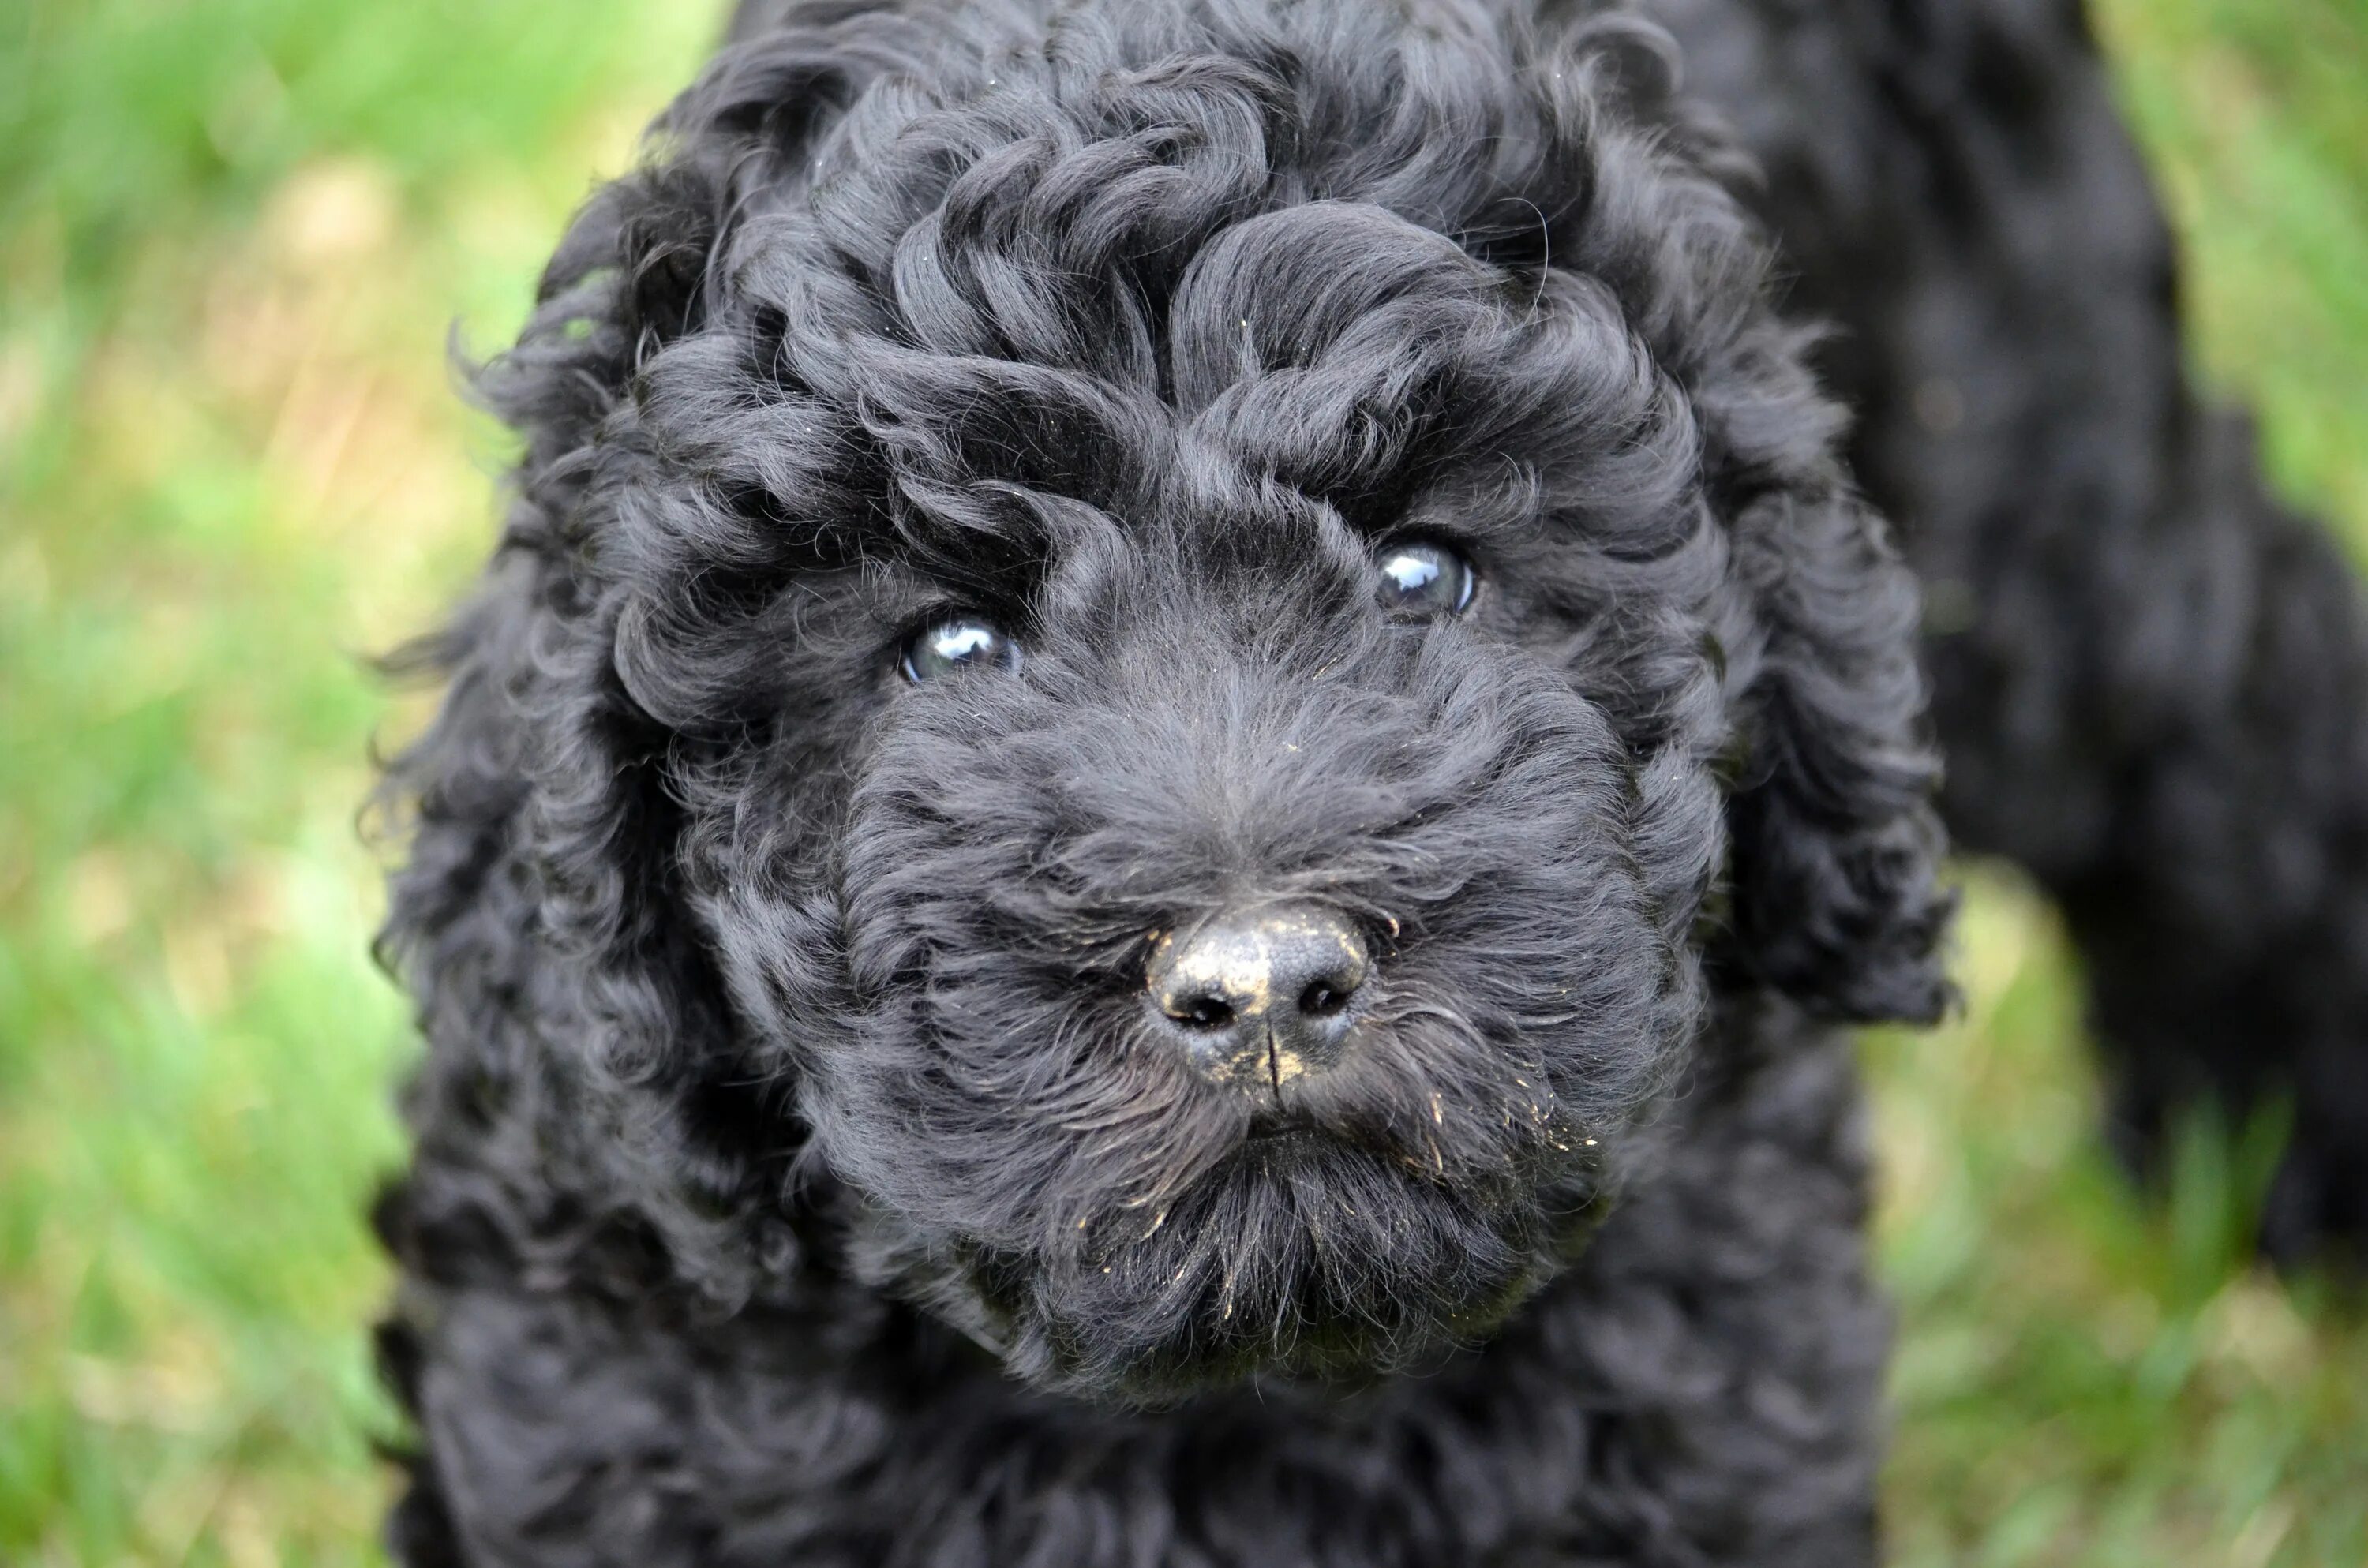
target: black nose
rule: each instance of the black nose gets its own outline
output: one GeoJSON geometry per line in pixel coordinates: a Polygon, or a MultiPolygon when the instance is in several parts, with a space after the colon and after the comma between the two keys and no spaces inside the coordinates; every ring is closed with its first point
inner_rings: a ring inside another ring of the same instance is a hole
{"type": "Polygon", "coordinates": [[[1151,997],[1185,1042],[1194,1065],[1212,1079],[1275,1094],[1295,1078],[1335,1065],[1349,1027],[1349,1002],[1369,973],[1369,951],[1353,924],[1323,905],[1299,903],[1224,914],[1187,933],[1164,936],[1155,947],[1147,974],[1151,997]]]}

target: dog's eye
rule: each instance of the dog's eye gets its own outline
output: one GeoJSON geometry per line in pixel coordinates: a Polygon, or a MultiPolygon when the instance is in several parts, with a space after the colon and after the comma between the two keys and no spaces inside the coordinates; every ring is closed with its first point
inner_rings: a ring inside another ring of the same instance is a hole
{"type": "Polygon", "coordinates": [[[930,624],[915,633],[905,645],[900,671],[909,680],[917,684],[959,668],[978,665],[1017,669],[1019,660],[1019,645],[993,624],[973,616],[951,616],[930,624]]]}
{"type": "Polygon", "coordinates": [[[1429,540],[1408,540],[1387,547],[1380,555],[1383,600],[1390,608],[1422,614],[1459,614],[1470,607],[1476,589],[1476,574],[1463,555],[1445,544],[1429,540]]]}

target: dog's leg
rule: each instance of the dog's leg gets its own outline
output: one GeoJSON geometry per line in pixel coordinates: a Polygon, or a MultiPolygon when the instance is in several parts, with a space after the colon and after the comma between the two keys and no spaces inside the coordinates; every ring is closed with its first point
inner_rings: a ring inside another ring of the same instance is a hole
{"type": "Polygon", "coordinates": [[[1690,50],[1696,85],[1764,163],[1766,205],[1801,273],[1801,303],[1844,324],[1827,368],[1862,413],[1855,458],[1864,483],[1901,525],[1928,585],[1929,656],[1950,771],[1946,812],[1962,844],[2021,860],[2061,902],[2088,963],[2096,1026],[2119,1078],[2117,1131],[2142,1159],[2155,1152],[2176,1108],[2214,1095],[2239,1113],[2290,1095],[2295,1119],[2265,1220],[2264,1245],[2281,1258],[2368,1234],[2368,621],[2343,557],[2320,530],[2266,494],[2244,422],[2199,405],[2181,364],[2173,243],[2077,5],[2046,0],[1918,0],[1901,6],[1842,3],[1797,17],[1762,0],[1663,0],[1690,50]]]}

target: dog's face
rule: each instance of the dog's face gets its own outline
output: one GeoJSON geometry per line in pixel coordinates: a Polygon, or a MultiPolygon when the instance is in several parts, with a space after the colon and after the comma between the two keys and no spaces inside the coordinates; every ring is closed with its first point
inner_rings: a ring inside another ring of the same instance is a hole
{"type": "Polygon", "coordinates": [[[612,1072],[676,1113],[647,1118],[716,1199],[773,1205],[837,1191],[844,1267],[949,1318],[1048,1387],[1152,1399],[1266,1368],[1337,1374],[1383,1368],[1488,1329],[1571,1252],[1700,1028],[1706,969],[1853,1017],[1921,1013],[1936,1005],[1927,760],[1913,744],[1912,596],[1831,464],[1834,423],[1761,299],[1756,243],[1711,181],[1610,114],[1610,31],[1535,60],[1496,33],[1327,41],[1424,71],[1302,58],[1295,79],[1243,42],[1204,35],[1169,59],[1107,19],[928,95],[862,86],[847,30],[754,45],[677,110],[677,163],[596,203],[543,326],[554,358],[608,356],[575,380],[630,390],[582,418],[552,365],[516,356],[493,385],[535,435],[525,489],[567,588],[539,590],[536,666],[553,683],[529,820],[612,1072]],[[787,157],[759,107],[833,38],[848,118],[787,157]],[[1096,49],[1126,72],[1063,89],[1096,49]],[[1319,136],[1326,115],[1366,125],[1362,145],[1319,136]]]}
{"type": "MultiPolygon", "coordinates": [[[[1656,526],[1657,550],[1715,549],[1680,486],[1656,496],[1654,520],[1560,514],[1525,445],[1490,449],[1517,472],[1474,472],[1443,451],[1425,478],[1376,486],[1406,503],[1361,528],[1324,496],[1259,480],[1234,436],[1263,378],[1228,364],[1199,415],[1141,407],[1140,449],[1108,453],[1136,474],[1091,504],[1007,501],[916,561],[886,543],[866,572],[810,576],[781,604],[789,684],[862,712],[830,749],[746,755],[728,792],[737,829],[705,862],[703,915],[723,938],[740,996],[799,1078],[819,1161],[866,1196],[886,1272],[918,1271],[981,1335],[1051,1377],[1140,1388],[1271,1359],[1365,1365],[1490,1323],[1549,1262],[1593,1199],[1592,1178],[1689,1034],[1699,990],[1691,929],[1721,835],[1706,756],[1636,755],[1600,691],[1707,712],[1717,678],[1699,619],[1668,605],[1614,642],[1572,558],[1656,526]]],[[[1605,315],[1592,345],[1534,331],[1440,241],[1376,219],[1308,211],[1267,224],[1273,260],[1395,245],[1412,250],[1420,299],[1329,301],[1371,335],[1334,373],[1378,381],[1416,356],[1422,315],[1462,314],[1430,374],[1458,380],[1473,349],[1561,395],[1510,411],[1476,388],[1445,388],[1432,418],[1459,430],[1602,409],[1652,437],[1652,386],[1605,315]]],[[[1297,316],[1307,305],[1236,255],[1235,286],[1297,316]]],[[[1198,300],[1189,279],[1171,316],[1274,307],[1198,300]]]]}

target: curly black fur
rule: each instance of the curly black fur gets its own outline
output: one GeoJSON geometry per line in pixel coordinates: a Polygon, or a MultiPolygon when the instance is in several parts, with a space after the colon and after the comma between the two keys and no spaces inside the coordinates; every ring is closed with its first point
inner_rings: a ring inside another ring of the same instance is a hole
{"type": "Polygon", "coordinates": [[[2178,1108],[2215,1097],[2244,1112],[2273,1098],[2291,1102],[2294,1131],[2264,1221],[2264,1246],[2289,1262],[2368,1243],[2368,627],[2355,578],[2328,536],[2266,495],[2244,420],[2198,404],[2181,371],[2174,247],[2075,0],[1653,0],[1686,44],[1693,87],[1724,116],[1766,172],[1758,204],[1782,232],[1800,307],[1845,326],[1816,356],[1827,382],[1862,414],[1851,461],[1870,494],[1897,522],[1935,607],[1927,656],[1949,778],[1943,812],[1960,843],[2021,860],[2062,903],[2087,964],[2096,1024],[2120,1083],[2118,1130],[2144,1159],[2178,1108]]]}
{"type": "MultiPolygon", "coordinates": [[[[1940,1012],[1937,767],[1922,729],[1916,588],[1848,478],[1817,328],[1777,308],[1775,254],[1734,139],[1678,86],[1670,33],[1622,8],[1520,17],[1482,0],[913,2],[759,14],[659,125],[649,165],[596,196],[559,248],[528,330],[480,385],[527,443],[505,537],[478,600],[419,655],[451,682],[438,724],[390,773],[416,824],[385,948],[418,995],[430,1052],[411,1099],[417,1161],[379,1215],[404,1277],[385,1358],[427,1440],[393,1532],[408,1562],[1061,1564],[1802,1563],[1868,1562],[1884,1319],[1861,1264],[1862,1163],[1841,1023],[1940,1012]],[[1343,1066],[1254,1099],[1193,1074],[1143,992],[1151,943],[1228,906],[1315,898],[1360,923],[1376,954],[1343,1066]],[[1467,618],[1410,621],[1378,601],[1372,551],[1409,534],[1454,540],[1486,585],[1467,618]],[[909,687],[895,667],[906,634],[954,607],[1016,629],[1025,661],[909,687]]],[[[1791,14],[1670,4],[1704,54],[1791,14]]]]}

